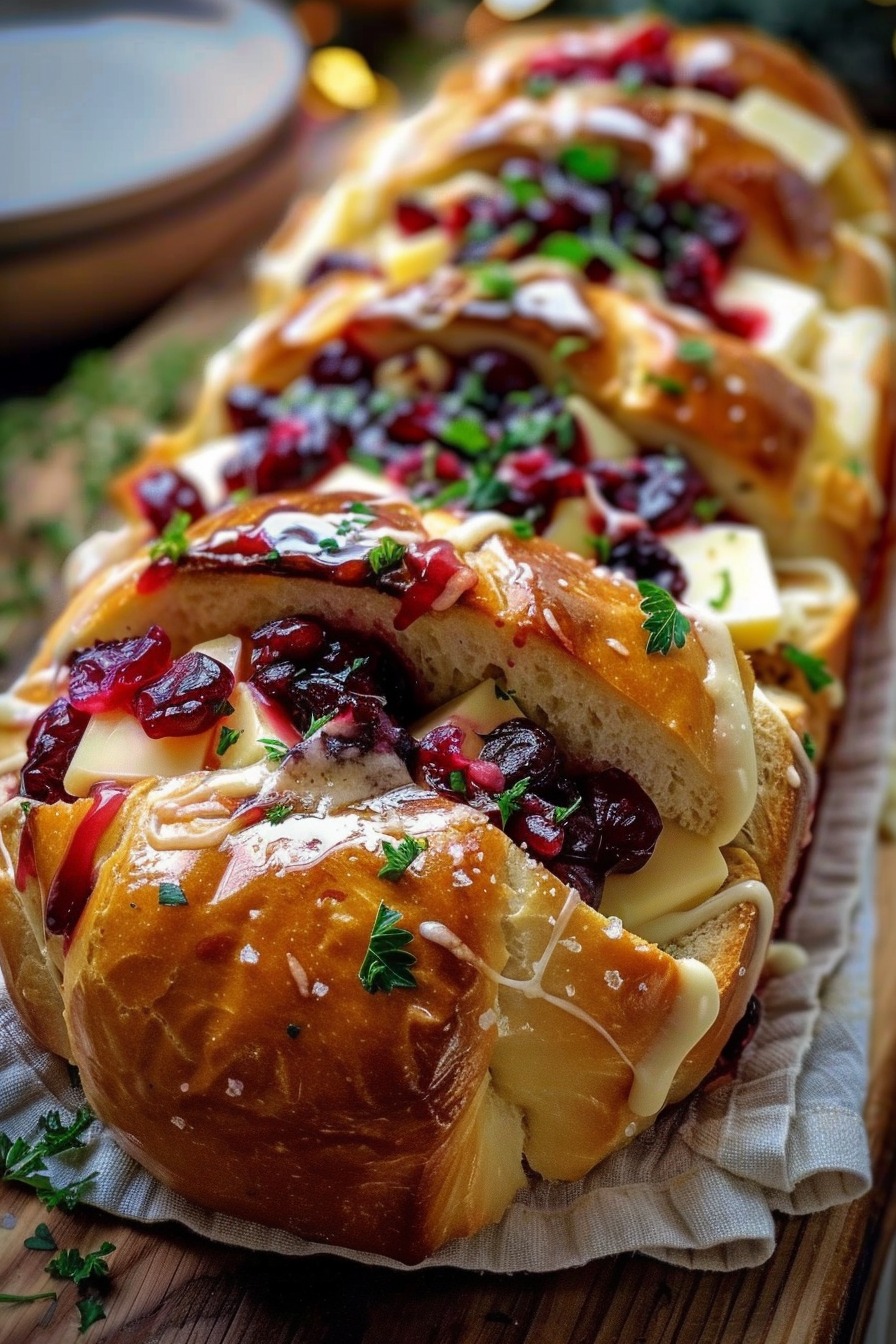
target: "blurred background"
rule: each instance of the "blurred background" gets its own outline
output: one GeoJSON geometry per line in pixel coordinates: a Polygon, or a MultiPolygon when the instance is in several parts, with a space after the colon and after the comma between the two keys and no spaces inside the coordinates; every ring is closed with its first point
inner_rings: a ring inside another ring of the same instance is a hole
{"type": "MultiPolygon", "coordinates": [[[[330,183],[360,126],[375,128],[427,97],[447,60],[507,25],[498,13],[550,19],[624,14],[648,8],[637,0],[486,0],[175,0],[0,0],[0,363],[0,654],[25,646],[46,614],[46,597],[61,561],[75,542],[101,522],[107,480],[136,454],[151,428],[181,415],[204,358],[252,316],[248,263],[296,194],[330,183]]],[[[747,21],[800,44],[846,83],[873,126],[896,129],[896,0],[671,0],[649,8],[688,21],[747,21]]]]}

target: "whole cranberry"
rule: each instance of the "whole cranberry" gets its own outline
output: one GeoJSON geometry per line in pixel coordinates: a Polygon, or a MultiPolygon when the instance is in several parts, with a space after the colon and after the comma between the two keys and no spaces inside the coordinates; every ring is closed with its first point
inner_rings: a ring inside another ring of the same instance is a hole
{"type": "Polygon", "coordinates": [[[470,359],[470,368],[481,377],[485,391],[502,399],[512,392],[529,390],[538,380],[536,374],[527,361],[512,352],[495,348],[478,350],[470,359]]]}
{"type": "Polygon", "coordinates": [[[304,664],[320,651],[324,643],[324,632],[320,625],[301,617],[290,617],[273,620],[260,627],[251,634],[252,650],[251,660],[253,669],[265,667],[282,660],[287,660],[295,664],[304,664]]]}
{"type": "Polygon", "coordinates": [[[138,691],[134,701],[135,712],[146,734],[153,739],[193,735],[208,731],[223,717],[233,711],[227,699],[234,689],[235,681],[233,673],[216,659],[200,651],[192,650],[176,660],[161,677],[138,691]]]}
{"type": "Polygon", "coordinates": [[[666,589],[676,598],[682,597],[687,587],[687,578],[679,561],[647,527],[618,542],[610,548],[606,563],[609,568],[622,573],[634,580],[648,580],[666,589]]]}
{"type": "Polygon", "coordinates": [[[139,479],[135,487],[136,502],[141,512],[157,533],[161,533],[177,512],[186,512],[193,522],[205,514],[204,503],[196,487],[180,473],[172,468],[162,468],[151,472],[139,479]]]}
{"type": "Polygon", "coordinates": [[[525,718],[516,718],[499,725],[485,737],[480,758],[498,765],[508,786],[527,778],[533,791],[548,787],[557,780],[561,768],[556,742],[550,732],[525,718]]]}
{"type": "Polygon", "coordinates": [[[317,386],[334,385],[351,385],[372,381],[373,363],[366,354],[355,344],[343,339],[334,339],[324,345],[308,368],[308,376],[317,386]]]}
{"type": "Polygon", "coordinates": [[[246,430],[263,427],[268,423],[271,394],[269,390],[253,384],[241,383],[231,388],[226,397],[226,408],[233,432],[240,433],[246,430]]]}
{"type": "Polygon", "coordinates": [[[26,745],[28,755],[20,775],[20,794],[26,798],[53,803],[62,800],[71,801],[71,797],[63,787],[63,780],[80,741],[87,727],[90,716],[71,705],[66,698],[60,697],[41,713],[31,728],[26,745]]]}
{"type": "Polygon", "coordinates": [[[144,636],[96,643],[93,647],[76,653],[70,668],[68,693],[71,704],[86,713],[98,713],[129,705],[138,689],[159,677],[169,665],[171,648],[169,636],[158,626],[153,624],[144,636]]]}

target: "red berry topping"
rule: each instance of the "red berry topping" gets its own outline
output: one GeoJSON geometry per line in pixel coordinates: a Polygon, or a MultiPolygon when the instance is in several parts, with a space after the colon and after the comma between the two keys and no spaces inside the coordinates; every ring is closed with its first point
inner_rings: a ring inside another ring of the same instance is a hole
{"type": "Polygon", "coordinates": [[[175,737],[199,734],[212,728],[217,721],[233,711],[227,699],[234,689],[235,681],[233,673],[217,660],[204,653],[194,650],[177,659],[161,677],[138,692],[134,702],[136,715],[147,735],[152,738],[175,737]]]}
{"type": "Polygon", "coordinates": [[[59,698],[43,711],[32,726],[27,741],[28,756],[21,772],[20,793],[24,797],[44,802],[71,801],[71,797],[63,787],[63,780],[89,721],[89,715],[74,707],[64,698],[59,698]]]}
{"type": "Polygon", "coordinates": [[[68,696],[74,706],[87,713],[99,713],[130,705],[137,690],[160,677],[170,663],[171,640],[159,626],[153,624],[144,636],[98,643],[75,654],[70,670],[68,696]]]}

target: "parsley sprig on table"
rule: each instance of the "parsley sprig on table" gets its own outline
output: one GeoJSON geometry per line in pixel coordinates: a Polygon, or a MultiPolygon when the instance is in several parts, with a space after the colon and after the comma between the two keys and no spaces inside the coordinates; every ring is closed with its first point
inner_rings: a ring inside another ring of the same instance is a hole
{"type": "Polygon", "coordinates": [[[93,1121],[93,1113],[86,1105],[76,1112],[73,1120],[66,1124],[57,1110],[52,1110],[38,1119],[39,1138],[31,1142],[21,1137],[12,1138],[5,1133],[0,1133],[0,1178],[29,1186],[48,1209],[63,1207],[68,1210],[74,1209],[88,1186],[97,1176],[95,1172],[81,1179],[59,1187],[55,1186],[47,1173],[46,1159],[85,1146],[81,1137],[93,1121]]]}

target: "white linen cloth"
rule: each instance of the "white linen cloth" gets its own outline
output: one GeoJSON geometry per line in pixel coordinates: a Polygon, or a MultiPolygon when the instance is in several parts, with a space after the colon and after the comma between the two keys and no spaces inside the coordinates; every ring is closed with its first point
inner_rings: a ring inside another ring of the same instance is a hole
{"type": "MultiPolygon", "coordinates": [[[[636,1250],[668,1262],[699,1269],[736,1269],[761,1264],[774,1251],[774,1211],[807,1214],[859,1197],[871,1181],[862,1111],[866,1089],[873,921],[873,852],[896,706],[896,607],[877,623],[866,619],[859,632],[848,703],[816,823],[812,854],[786,934],[809,954],[806,967],[767,984],[759,1030],[743,1056],[735,1083],[708,1095],[697,1095],[664,1115],[654,1127],[577,1183],[536,1182],[519,1196],[499,1225],[445,1247],[425,1264],[489,1271],[543,1271],[578,1265],[596,1258],[636,1250]]],[[[309,1243],[289,1234],[203,1210],[162,1187],[120,1151],[109,1133],[96,1121],[84,1152],[57,1158],[50,1168],[60,1182],[97,1170],[87,1201],[118,1216],[149,1222],[175,1220],[213,1240],[299,1256],[329,1251],[370,1263],[396,1265],[388,1259],[309,1243]]],[[[84,1099],[72,1086],[65,1063],[38,1050],[22,1029],[4,989],[0,995],[0,1127],[11,1135],[33,1133],[38,1116],[52,1106],[74,1108],[84,1099]]]]}

